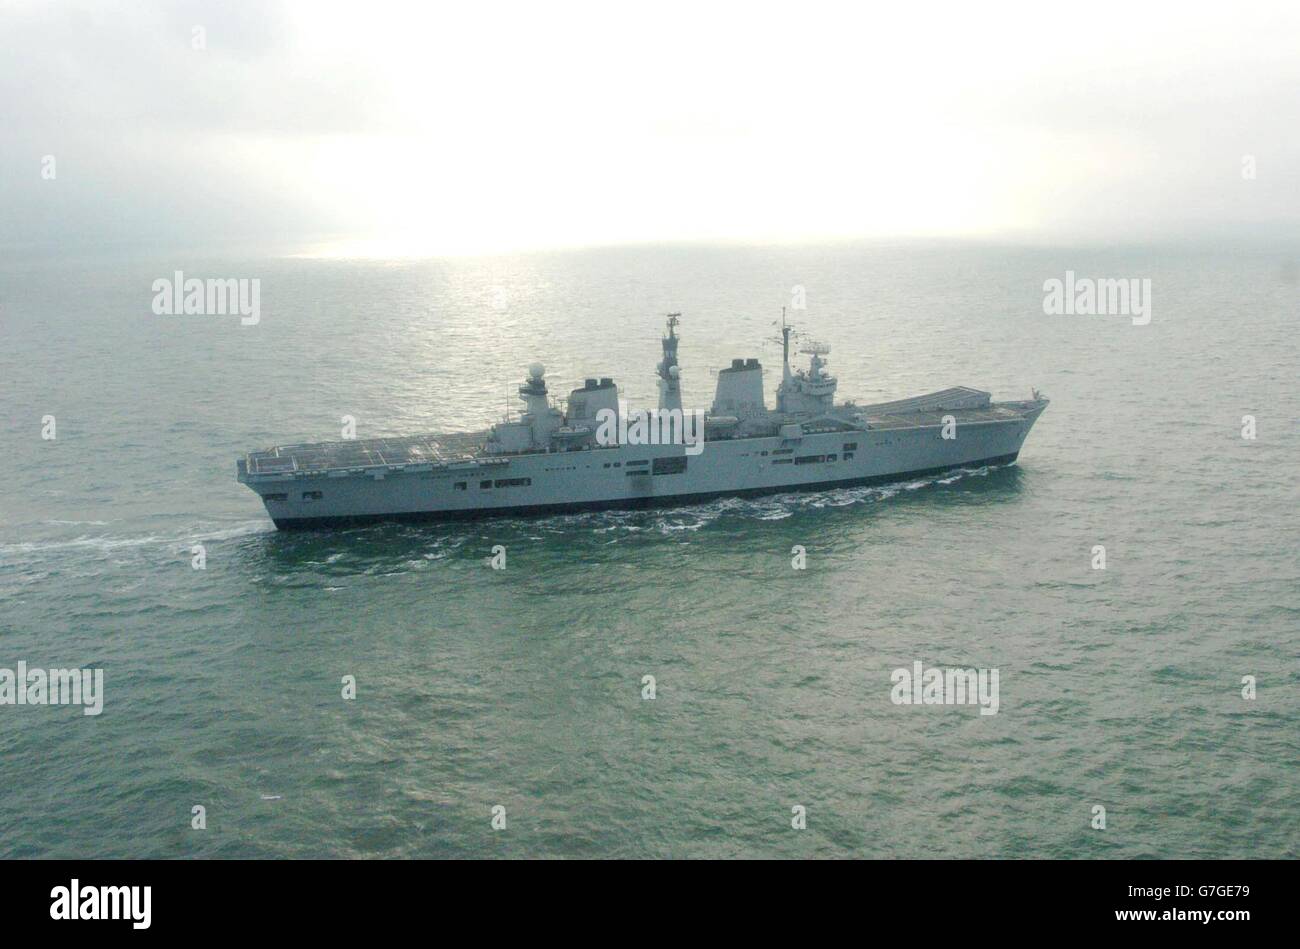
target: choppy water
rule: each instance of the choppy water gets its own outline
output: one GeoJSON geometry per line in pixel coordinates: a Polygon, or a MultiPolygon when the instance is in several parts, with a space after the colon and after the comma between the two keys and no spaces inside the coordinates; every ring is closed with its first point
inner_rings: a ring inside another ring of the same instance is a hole
{"type": "Polygon", "coordinates": [[[1296,262],[1280,252],[1062,251],[839,244],[815,248],[639,248],[454,261],[9,261],[0,268],[0,666],[102,666],[105,710],[0,706],[0,856],[1045,856],[1090,857],[1296,856],[1300,625],[1296,262]],[[551,382],[613,374],[633,399],[651,400],[661,314],[681,309],[687,405],[708,405],[713,368],[752,354],[777,367],[777,347],[757,348],[796,284],[808,291],[802,325],[830,344],[842,394],[877,400],[960,383],[1023,399],[1035,385],[1053,400],[1015,466],[862,489],[710,504],[664,511],[279,535],[233,472],[245,448],[338,436],[342,414],[356,416],[360,435],[485,426],[496,419],[528,362],[544,361],[551,382]],[[235,317],[155,317],[150,283],[178,268],[191,276],[260,277],[262,323],[244,328],[235,317]],[[1001,711],[892,705],[890,672],[914,663],[999,669],[1001,711]],[[1155,318],[1044,316],[1042,282],[1069,270],[1097,277],[1151,277],[1155,318]],[[505,572],[485,565],[495,543],[508,548],[505,572]],[[808,570],[791,570],[792,546],[807,547],[808,570]],[[792,805],[807,807],[807,830],[790,828],[792,805]],[[1258,439],[1241,438],[1242,415],[1257,417],[1258,439]],[[206,807],[207,830],[190,829],[192,806],[206,807]],[[207,570],[190,568],[195,543],[207,547],[207,570]],[[57,439],[41,440],[42,416],[55,415],[57,439]],[[1244,675],[1257,676],[1258,699],[1241,698],[1244,675]],[[1095,804],[1107,808],[1106,830],[1089,828],[1095,804]],[[1095,544],[1106,545],[1107,570],[1091,569],[1095,544]],[[356,700],[341,699],[344,675],[358,680],[356,700]],[[506,830],[491,829],[493,806],[506,808],[506,830]],[[656,699],[641,699],[644,675],[656,677],[656,699]]]}

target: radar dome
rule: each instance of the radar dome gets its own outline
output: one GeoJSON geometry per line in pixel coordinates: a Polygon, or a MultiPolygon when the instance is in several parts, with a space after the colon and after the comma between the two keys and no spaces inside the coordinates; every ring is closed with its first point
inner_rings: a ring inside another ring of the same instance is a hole
{"type": "Polygon", "coordinates": [[[669,368],[669,375],[674,378],[679,377],[679,366],[674,365],[669,368]]]}
{"type": "Polygon", "coordinates": [[[542,378],[544,374],[544,366],[540,363],[534,363],[529,366],[528,372],[531,378],[538,379],[542,378]]]}

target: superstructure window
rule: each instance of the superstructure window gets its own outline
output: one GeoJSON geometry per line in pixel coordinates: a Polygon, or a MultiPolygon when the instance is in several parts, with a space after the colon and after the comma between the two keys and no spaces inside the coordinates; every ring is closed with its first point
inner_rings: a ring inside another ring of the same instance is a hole
{"type": "Polygon", "coordinates": [[[812,455],[810,456],[805,456],[797,457],[793,460],[796,465],[800,465],[818,463],[822,463],[826,461],[826,455],[812,455]]]}
{"type": "Polygon", "coordinates": [[[454,490],[465,491],[467,488],[467,482],[462,481],[454,483],[454,490]]]}
{"type": "Polygon", "coordinates": [[[321,491],[304,491],[302,494],[302,500],[319,500],[323,498],[323,495],[321,491]]]}
{"type": "Polygon", "coordinates": [[[783,449],[772,450],[771,454],[775,456],[778,455],[788,455],[793,454],[794,449],[790,448],[783,449]]]}
{"type": "Polygon", "coordinates": [[[280,502],[287,501],[287,493],[271,493],[269,494],[263,495],[264,500],[269,501],[280,502]]]}
{"type": "Polygon", "coordinates": [[[493,481],[490,479],[479,481],[480,489],[491,489],[493,485],[493,481]]]}
{"type": "Polygon", "coordinates": [[[858,446],[857,442],[845,442],[842,449],[845,452],[853,452],[857,450],[858,446]]]}
{"type": "Polygon", "coordinates": [[[684,473],[687,469],[687,456],[680,456],[657,458],[653,460],[652,471],[654,475],[664,475],[684,473]]]}
{"type": "Polygon", "coordinates": [[[504,487],[531,486],[531,478],[511,478],[509,479],[496,479],[495,486],[499,488],[504,487]]]}

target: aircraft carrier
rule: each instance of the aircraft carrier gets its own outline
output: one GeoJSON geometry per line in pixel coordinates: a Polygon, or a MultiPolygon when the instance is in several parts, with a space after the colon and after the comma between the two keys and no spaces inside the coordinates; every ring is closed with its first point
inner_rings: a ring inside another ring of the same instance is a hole
{"type": "Polygon", "coordinates": [[[659,404],[657,410],[628,410],[611,378],[591,378],[552,405],[542,365],[533,365],[518,390],[525,411],[484,431],[290,445],[250,452],[237,462],[237,479],[259,495],[277,528],[330,527],[377,520],[466,518],[689,503],[712,498],[824,489],[890,481],[957,468],[1005,465],[1015,461],[1032,426],[1049,402],[1035,390],[1030,400],[993,402],[988,392],[960,386],[893,402],[862,405],[835,402],[837,381],[827,370],[828,347],[810,342],[799,350],[809,357],[808,369],[791,369],[792,330],[782,318],[781,335],[783,367],[773,410],[766,405],[761,364],[756,358],[738,359],[719,371],[711,410],[683,413],[677,355],[679,314],[669,314],[658,368],[659,404]]]}

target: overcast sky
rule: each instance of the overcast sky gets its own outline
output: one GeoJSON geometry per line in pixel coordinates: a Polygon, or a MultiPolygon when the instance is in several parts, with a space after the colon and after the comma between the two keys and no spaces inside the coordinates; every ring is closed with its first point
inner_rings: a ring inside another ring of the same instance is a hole
{"type": "Polygon", "coordinates": [[[478,252],[633,241],[720,239],[789,241],[825,237],[956,236],[1053,242],[1126,242],[1193,236],[1294,240],[1300,233],[1300,3],[761,4],[757,3],[458,3],[92,2],[0,2],[0,247],[45,249],[254,247],[289,252],[406,254],[478,252]],[[1251,155],[1256,177],[1242,175],[1251,155]]]}

